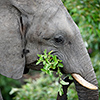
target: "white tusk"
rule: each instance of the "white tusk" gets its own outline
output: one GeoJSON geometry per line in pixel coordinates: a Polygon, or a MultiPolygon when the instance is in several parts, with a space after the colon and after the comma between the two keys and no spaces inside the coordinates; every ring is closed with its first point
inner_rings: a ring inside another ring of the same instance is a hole
{"type": "Polygon", "coordinates": [[[93,90],[97,90],[98,88],[98,87],[88,82],[84,79],[78,74],[71,74],[75,80],[83,86],[89,89],[93,90]]]}

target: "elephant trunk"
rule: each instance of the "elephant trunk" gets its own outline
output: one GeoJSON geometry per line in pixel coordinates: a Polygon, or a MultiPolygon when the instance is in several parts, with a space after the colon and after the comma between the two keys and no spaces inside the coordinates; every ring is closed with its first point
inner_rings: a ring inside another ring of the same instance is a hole
{"type": "Polygon", "coordinates": [[[86,88],[81,85],[75,80],[74,81],[76,88],[76,92],[77,90],[79,100],[99,100],[98,97],[98,90],[91,90],[86,88]]]}
{"type": "MultiPolygon", "coordinates": [[[[98,88],[97,90],[95,90],[89,89],[85,87],[80,84],[74,79],[74,81],[77,93],[78,93],[79,100],[99,100],[98,88]]],[[[91,73],[90,71],[89,74],[85,77],[83,78],[85,79],[89,82],[96,86],[97,86],[98,83],[97,82],[96,77],[94,71],[94,69],[91,73]]]]}

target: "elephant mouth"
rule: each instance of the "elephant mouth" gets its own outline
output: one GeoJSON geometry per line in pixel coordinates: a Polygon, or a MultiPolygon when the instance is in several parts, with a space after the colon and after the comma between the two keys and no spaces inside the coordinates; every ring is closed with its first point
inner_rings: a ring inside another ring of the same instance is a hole
{"type": "Polygon", "coordinates": [[[34,63],[26,64],[26,67],[30,69],[39,71],[43,68],[43,64],[41,63],[38,65],[36,65],[36,63],[37,61],[32,62],[34,63]]]}
{"type": "MultiPolygon", "coordinates": [[[[80,84],[84,87],[89,89],[92,90],[97,90],[98,88],[98,87],[85,80],[82,76],[76,73],[71,73],[71,76],[80,84]]],[[[33,70],[37,70],[39,71],[43,68],[43,64],[41,63],[38,65],[36,65],[36,62],[38,61],[34,61],[33,63],[25,65],[27,66],[25,67],[33,70]]]]}

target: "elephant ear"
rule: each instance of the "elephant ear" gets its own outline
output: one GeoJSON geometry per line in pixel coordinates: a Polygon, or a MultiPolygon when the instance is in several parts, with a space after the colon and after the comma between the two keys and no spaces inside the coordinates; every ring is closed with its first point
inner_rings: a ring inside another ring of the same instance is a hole
{"type": "Polygon", "coordinates": [[[11,6],[7,5],[4,5],[0,6],[0,74],[1,74],[8,77],[15,79],[18,79],[22,77],[25,65],[25,56],[22,57],[23,46],[21,45],[23,45],[22,40],[20,29],[20,25],[19,20],[20,20],[18,12],[16,9],[11,8],[11,6]]]}
{"type": "Polygon", "coordinates": [[[40,1],[36,0],[10,0],[11,4],[15,7],[22,13],[26,15],[27,15],[27,16],[32,14],[32,16],[37,9],[38,5],[37,3],[40,1]]]}

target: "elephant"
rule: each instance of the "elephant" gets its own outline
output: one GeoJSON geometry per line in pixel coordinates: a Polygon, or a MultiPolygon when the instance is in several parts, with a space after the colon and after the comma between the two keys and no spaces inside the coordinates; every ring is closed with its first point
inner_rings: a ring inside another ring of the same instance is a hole
{"type": "Polygon", "coordinates": [[[37,54],[42,54],[45,49],[46,49],[48,53],[49,51],[53,50],[52,54],[57,56],[62,62],[64,66],[61,70],[64,75],[66,75],[71,74],[73,78],[78,96],[79,100],[98,100],[98,84],[94,70],[88,53],[85,46],[81,35],[78,27],[73,20],[67,10],[64,6],[61,0],[0,0],[0,74],[1,74],[7,77],[15,79],[20,79],[23,75],[23,74],[28,72],[30,70],[28,69],[39,70],[41,69],[43,65],[42,64],[38,65],[36,65],[37,59],[38,59],[37,54]]]}

